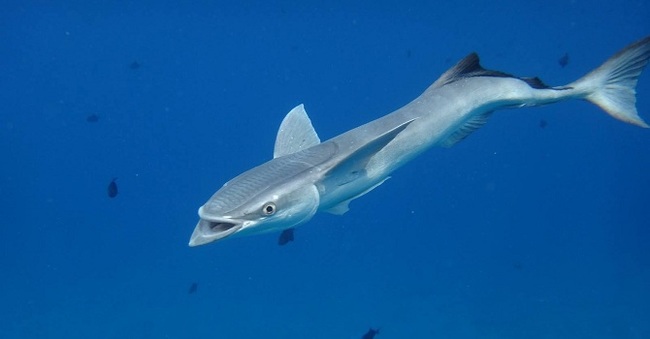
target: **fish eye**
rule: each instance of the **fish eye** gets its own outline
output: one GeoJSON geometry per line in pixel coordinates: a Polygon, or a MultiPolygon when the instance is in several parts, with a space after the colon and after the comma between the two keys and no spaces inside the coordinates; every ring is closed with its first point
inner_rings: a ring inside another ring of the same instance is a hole
{"type": "Polygon", "coordinates": [[[270,202],[264,205],[262,209],[263,214],[268,216],[273,215],[276,211],[276,206],[274,203],[270,202]]]}

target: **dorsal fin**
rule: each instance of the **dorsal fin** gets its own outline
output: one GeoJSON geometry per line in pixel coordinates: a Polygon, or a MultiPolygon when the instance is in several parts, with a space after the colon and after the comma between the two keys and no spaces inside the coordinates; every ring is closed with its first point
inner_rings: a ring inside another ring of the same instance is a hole
{"type": "Polygon", "coordinates": [[[519,79],[523,81],[533,88],[538,89],[547,89],[551,87],[542,82],[542,80],[537,77],[517,77],[510,74],[498,71],[484,69],[480,64],[479,56],[473,52],[461,60],[454,66],[448,70],[433,83],[430,88],[437,88],[453,82],[459,79],[464,78],[482,76],[503,77],[507,77],[519,79]]]}
{"type": "Polygon", "coordinates": [[[285,117],[282,122],[278,131],[274,148],[274,158],[293,153],[311,147],[320,143],[320,140],[304,108],[302,103],[291,110],[285,117]]]}
{"type": "Polygon", "coordinates": [[[442,87],[442,86],[453,82],[459,79],[463,78],[479,76],[510,77],[514,77],[511,75],[503,72],[484,69],[480,64],[478,53],[472,52],[443,74],[432,84],[432,88],[442,87]]]}
{"type": "Polygon", "coordinates": [[[492,113],[492,111],[475,116],[469,120],[463,125],[455,131],[446,139],[441,142],[442,147],[450,147],[454,145],[459,142],[484,125],[488,120],[492,113]]]}
{"type": "Polygon", "coordinates": [[[551,87],[547,85],[538,77],[522,77],[520,79],[527,83],[530,87],[537,89],[547,89],[551,87]]]}

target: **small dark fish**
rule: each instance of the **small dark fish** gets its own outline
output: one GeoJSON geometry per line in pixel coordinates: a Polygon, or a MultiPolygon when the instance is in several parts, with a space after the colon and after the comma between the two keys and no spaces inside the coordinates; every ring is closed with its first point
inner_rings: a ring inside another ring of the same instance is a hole
{"type": "Polygon", "coordinates": [[[198,284],[197,282],[193,282],[190,286],[188,292],[188,294],[193,294],[197,292],[198,288],[198,284]]]}
{"type": "Polygon", "coordinates": [[[99,118],[99,116],[98,115],[93,113],[94,114],[91,114],[86,117],[86,121],[91,123],[98,122],[99,118]]]}
{"type": "Polygon", "coordinates": [[[374,329],[370,328],[367,333],[362,336],[362,339],[372,339],[376,336],[375,335],[379,334],[379,329],[374,329]]]}
{"type": "Polygon", "coordinates": [[[282,246],[294,240],[294,229],[292,228],[288,228],[290,229],[283,230],[278,239],[278,245],[282,246]]]}
{"type": "Polygon", "coordinates": [[[130,69],[135,70],[140,68],[141,66],[141,64],[139,62],[135,61],[133,61],[129,66],[130,69]]]}
{"type": "Polygon", "coordinates": [[[512,265],[515,270],[520,271],[523,269],[523,263],[519,261],[514,261],[512,265]]]}
{"type": "Polygon", "coordinates": [[[406,53],[406,57],[409,58],[412,56],[412,51],[409,49],[407,49],[406,53]]]}
{"type": "Polygon", "coordinates": [[[541,128],[545,128],[548,124],[546,120],[542,119],[539,122],[539,127],[541,128]]]}
{"type": "Polygon", "coordinates": [[[568,65],[569,61],[569,54],[567,53],[566,52],[563,56],[558,59],[558,61],[559,65],[563,68],[568,65]]]}
{"type": "Polygon", "coordinates": [[[111,182],[110,182],[108,186],[107,191],[109,197],[112,198],[116,197],[118,193],[118,188],[116,182],[117,178],[113,178],[111,182]]]}

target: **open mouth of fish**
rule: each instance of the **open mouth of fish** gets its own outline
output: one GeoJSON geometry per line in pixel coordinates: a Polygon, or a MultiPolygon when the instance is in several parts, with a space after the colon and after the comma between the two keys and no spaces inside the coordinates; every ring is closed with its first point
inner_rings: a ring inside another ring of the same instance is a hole
{"type": "Polygon", "coordinates": [[[235,233],[242,228],[242,223],[237,221],[224,218],[201,218],[194,230],[190,239],[189,246],[196,246],[204,244],[224,238],[235,233]]]}
{"type": "Polygon", "coordinates": [[[222,222],[212,222],[208,221],[208,226],[212,232],[219,233],[227,232],[229,230],[237,226],[238,225],[234,223],[222,222]]]}

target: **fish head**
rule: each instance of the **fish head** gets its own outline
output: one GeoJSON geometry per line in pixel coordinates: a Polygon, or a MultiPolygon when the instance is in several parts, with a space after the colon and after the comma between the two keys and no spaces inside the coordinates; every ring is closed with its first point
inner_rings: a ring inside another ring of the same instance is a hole
{"type": "Polygon", "coordinates": [[[199,208],[198,212],[200,219],[191,236],[188,246],[196,246],[205,244],[228,237],[252,235],[284,230],[304,223],[311,219],[318,209],[320,198],[317,187],[312,183],[308,183],[296,178],[291,178],[271,185],[263,184],[259,177],[254,180],[249,180],[245,173],[229,182],[212,196],[208,202],[199,208]]]}

